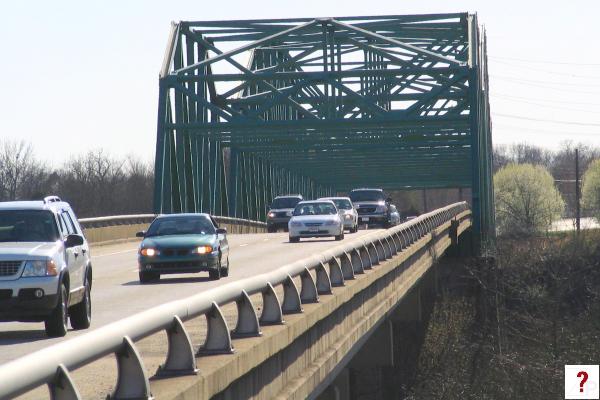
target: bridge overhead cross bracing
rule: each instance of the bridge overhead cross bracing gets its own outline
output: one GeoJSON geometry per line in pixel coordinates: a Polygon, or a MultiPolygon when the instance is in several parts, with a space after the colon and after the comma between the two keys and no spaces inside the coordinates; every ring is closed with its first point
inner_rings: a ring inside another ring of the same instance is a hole
{"type": "Polygon", "coordinates": [[[190,21],[174,23],[161,74],[157,144],[155,204],[158,212],[201,211],[262,220],[267,204],[274,195],[287,192],[300,192],[307,197],[321,196],[364,186],[397,189],[471,187],[473,195],[474,228],[484,234],[493,228],[491,180],[491,126],[489,116],[485,39],[472,13],[376,16],[227,21],[190,21]]]}

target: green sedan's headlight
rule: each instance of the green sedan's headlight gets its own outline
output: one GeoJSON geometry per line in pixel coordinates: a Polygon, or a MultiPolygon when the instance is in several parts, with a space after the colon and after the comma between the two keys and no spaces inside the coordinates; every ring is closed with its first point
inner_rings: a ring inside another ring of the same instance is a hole
{"type": "Polygon", "coordinates": [[[140,249],[140,254],[143,256],[149,257],[153,257],[158,255],[160,254],[159,250],[152,248],[144,248],[140,249]]]}
{"type": "Polygon", "coordinates": [[[195,249],[195,253],[200,254],[208,254],[212,252],[213,252],[213,247],[209,245],[202,245],[204,246],[200,246],[195,249]]]}

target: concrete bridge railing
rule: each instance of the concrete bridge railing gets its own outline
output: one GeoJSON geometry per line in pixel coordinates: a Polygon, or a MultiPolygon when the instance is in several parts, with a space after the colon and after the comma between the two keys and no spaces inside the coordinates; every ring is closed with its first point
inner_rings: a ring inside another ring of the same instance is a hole
{"type": "Polygon", "coordinates": [[[460,234],[471,226],[471,213],[466,203],[456,203],[421,216],[402,225],[361,237],[268,273],[229,283],[185,299],[164,304],[15,360],[0,367],[0,398],[11,398],[46,383],[53,399],[79,399],[79,394],[69,372],[110,354],[115,354],[118,366],[118,380],[110,399],[191,398],[280,398],[308,398],[328,383],[326,379],[386,312],[398,301],[460,234]],[[151,389],[147,372],[135,342],[160,331],[167,332],[168,350],[164,362],[157,372],[151,389]],[[195,350],[183,322],[200,316],[206,317],[207,331],[204,344],[195,350]],[[237,321],[234,329],[230,329],[221,310],[221,306],[233,303],[237,305],[237,321]],[[257,294],[262,296],[262,311],[258,312],[249,297],[257,294]],[[217,362],[198,368],[197,361],[207,359],[218,354],[217,362]],[[277,294],[275,288],[283,292],[283,300],[277,294]],[[240,344],[234,353],[234,343],[240,344]]]}
{"type": "MultiPolygon", "coordinates": [[[[90,243],[101,243],[132,239],[135,238],[136,232],[146,229],[156,216],[155,214],[141,214],[137,215],[126,215],[79,219],[80,225],[84,228],[86,237],[90,243]]],[[[229,217],[215,216],[214,218],[221,227],[227,228],[228,232],[234,234],[261,233],[266,232],[266,223],[261,222],[229,217]]]]}

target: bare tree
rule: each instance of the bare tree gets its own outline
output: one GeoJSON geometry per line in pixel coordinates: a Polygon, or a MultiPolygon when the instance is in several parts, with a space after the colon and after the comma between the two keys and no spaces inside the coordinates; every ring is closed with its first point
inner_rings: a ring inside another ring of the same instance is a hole
{"type": "Polygon", "coordinates": [[[119,200],[125,179],[123,168],[124,161],[114,158],[101,149],[90,151],[84,155],[76,157],[64,164],[60,172],[60,191],[63,198],[77,206],[79,216],[97,216],[118,213],[119,209],[119,200]]]}
{"type": "Polygon", "coordinates": [[[26,199],[39,196],[44,190],[48,175],[46,167],[38,160],[34,156],[32,145],[22,140],[18,141],[7,140],[0,142],[0,200],[4,201],[9,200],[26,199]]]}

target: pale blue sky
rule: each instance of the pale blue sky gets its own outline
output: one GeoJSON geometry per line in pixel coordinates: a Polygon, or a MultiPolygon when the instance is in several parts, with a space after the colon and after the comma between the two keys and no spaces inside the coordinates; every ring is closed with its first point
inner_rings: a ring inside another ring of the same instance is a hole
{"type": "Polygon", "coordinates": [[[13,138],[31,141],[40,157],[56,164],[63,163],[65,151],[72,154],[101,146],[116,155],[134,153],[149,161],[154,155],[158,77],[171,20],[210,20],[256,18],[321,17],[356,15],[403,14],[475,11],[487,30],[490,61],[491,98],[495,144],[522,141],[553,147],[565,140],[582,141],[600,146],[600,54],[598,50],[600,1],[594,0],[574,0],[557,5],[544,1],[354,1],[212,1],[81,1],[2,1],[0,18],[0,139],[13,138]],[[506,116],[520,116],[554,122],[543,122],[506,116]],[[582,125],[563,124],[559,121],[575,121],[582,125]]]}

